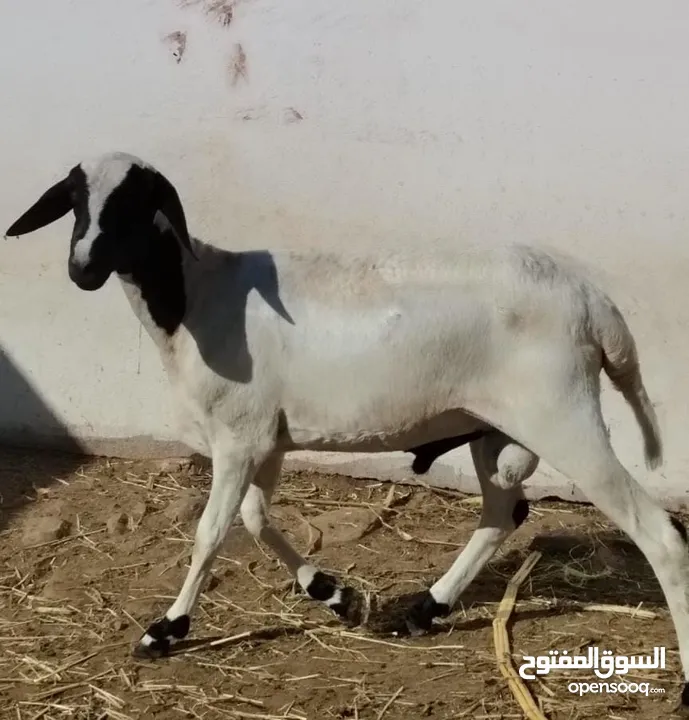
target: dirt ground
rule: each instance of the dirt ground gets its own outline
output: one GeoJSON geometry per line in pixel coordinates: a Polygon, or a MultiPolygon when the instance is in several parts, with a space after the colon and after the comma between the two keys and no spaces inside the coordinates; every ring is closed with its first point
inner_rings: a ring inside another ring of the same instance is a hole
{"type": "MultiPolygon", "coordinates": [[[[380,629],[373,615],[367,628],[345,629],[328,611],[296,591],[284,568],[240,526],[233,527],[192,624],[192,640],[167,659],[147,663],[131,658],[130,649],[148,623],[167,608],[180,586],[187,567],[195,525],[211,480],[203,467],[68,457],[51,454],[2,451],[0,467],[0,717],[20,720],[221,718],[311,720],[341,719],[458,718],[504,719],[524,716],[497,667],[491,622],[511,577],[534,548],[543,554],[522,587],[509,627],[514,661],[553,650],[584,653],[590,644],[625,655],[649,654],[656,645],[668,648],[666,670],[634,670],[608,681],[646,682],[666,692],[644,696],[629,694],[573,694],[566,688],[571,681],[596,682],[590,671],[555,671],[527,684],[547,719],[671,718],[681,686],[677,644],[661,591],[647,563],[629,542],[592,509],[545,501],[532,504],[532,514],[464,595],[461,608],[427,637],[407,638],[380,629]]],[[[272,515],[296,545],[324,569],[342,575],[381,603],[424,589],[446,570],[477,524],[481,503],[456,493],[304,473],[284,476],[272,515]]]]}

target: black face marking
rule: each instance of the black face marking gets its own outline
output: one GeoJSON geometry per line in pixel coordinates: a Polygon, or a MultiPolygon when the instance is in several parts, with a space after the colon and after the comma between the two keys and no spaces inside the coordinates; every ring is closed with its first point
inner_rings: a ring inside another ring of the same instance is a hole
{"type": "Polygon", "coordinates": [[[91,257],[88,265],[82,266],[74,262],[72,255],[76,244],[85,237],[91,225],[92,220],[89,208],[89,199],[90,195],[87,178],[81,166],[76,166],[70,172],[67,178],[72,199],[75,221],[71,241],[70,260],[68,265],[69,275],[73,282],[81,289],[89,291],[97,290],[104,285],[113,270],[112,262],[107,262],[107,257],[102,253],[91,251],[91,257]]]}
{"type": "Polygon", "coordinates": [[[437,458],[446,453],[485,436],[490,431],[484,430],[479,430],[463,435],[447,438],[417,446],[408,450],[416,456],[412,464],[412,469],[415,474],[425,474],[430,468],[437,458]]]}
{"type": "Polygon", "coordinates": [[[79,166],[70,173],[70,183],[74,187],[75,211],[75,225],[72,240],[72,256],[78,242],[86,236],[93,223],[97,223],[99,231],[90,244],[87,266],[81,267],[70,258],[70,276],[81,289],[92,290],[100,288],[113,271],[131,276],[133,281],[140,289],[143,299],[154,322],[169,335],[173,334],[182,322],[186,309],[186,302],[182,266],[182,250],[174,230],[169,227],[163,229],[154,221],[162,203],[166,204],[169,211],[180,225],[185,244],[189,243],[183,211],[169,200],[171,192],[178,201],[175,191],[161,175],[152,169],[132,164],[123,177],[106,198],[97,218],[89,218],[89,194],[88,179],[79,166]]]}
{"type": "Polygon", "coordinates": [[[520,527],[529,515],[529,504],[527,500],[522,498],[517,500],[512,512],[512,518],[516,529],[520,527]]]}
{"type": "Polygon", "coordinates": [[[173,334],[182,322],[186,308],[186,301],[182,265],[182,250],[172,229],[162,229],[154,222],[158,207],[154,200],[154,189],[159,175],[150,169],[132,165],[123,180],[110,195],[104,205],[100,218],[101,233],[94,243],[93,250],[97,258],[100,251],[106,259],[110,255],[118,273],[131,274],[134,283],[138,286],[153,321],[169,335],[173,334]],[[107,244],[117,247],[115,253],[108,253],[107,244]]]}
{"type": "Polygon", "coordinates": [[[674,527],[680,535],[685,543],[688,543],[688,537],[687,530],[683,523],[677,518],[671,515],[670,516],[670,521],[674,527]]]}
{"type": "MultiPolygon", "coordinates": [[[[132,265],[148,254],[147,238],[153,223],[156,209],[151,200],[151,170],[132,164],[127,170],[123,178],[103,200],[103,204],[98,217],[92,218],[90,223],[97,223],[99,232],[93,240],[89,252],[89,266],[101,271],[130,273],[132,265]]],[[[74,241],[74,245],[85,235],[83,231],[74,241]]]]}
{"type": "Polygon", "coordinates": [[[415,636],[422,635],[430,631],[432,626],[432,621],[434,617],[443,617],[449,615],[451,609],[446,603],[437,603],[429,590],[422,593],[418,601],[411,607],[406,616],[405,620],[407,629],[411,635],[415,636]]]}

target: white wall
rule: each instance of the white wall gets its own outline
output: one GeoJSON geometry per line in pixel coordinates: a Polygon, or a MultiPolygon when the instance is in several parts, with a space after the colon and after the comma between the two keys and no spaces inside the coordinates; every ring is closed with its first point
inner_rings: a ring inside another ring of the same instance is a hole
{"type": "MultiPolygon", "coordinates": [[[[666,468],[647,481],[683,498],[689,458],[685,434],[689,425],[689,249],[689,94],[687,87],[689,6],[680,0],[532,3],[393,0],[235,0],[232,21],[224,27],[201,0],[38,0],[28,3],[0,0],[3,40],[0,44],[0,85],[3,89],[0,225],[6,228],[45,188],[85,155],[116,148],[136,153],[157,165],[179,187],[193,232],[228,248],[321,244],[422,243],[429,248],[465,234],[491,241],[527,240],[562,247],[596,265],[637,335],[649,391],[657,402],[668,446],[666,468]],[[166,35],[186,32],[186,49],[178,64],[166,35]]],[[[98,294],[81,294],[66,278],[69,219],[39,233],[3,243],[0,266],[0,345],[59,418],[82,438],[172,438],[175,434],[163,376],[150,341],[139,330],[114,279],[98,294]]],[[[638,430],[620,400],[605,393],[613,440],[629,469],[641,469],[638,430]]],[[[15,411],[0,407],[0,430],[16,431],[15,411]]],[[[466,453],[457,454],[457,467],[466,467],[466,453]]]]}

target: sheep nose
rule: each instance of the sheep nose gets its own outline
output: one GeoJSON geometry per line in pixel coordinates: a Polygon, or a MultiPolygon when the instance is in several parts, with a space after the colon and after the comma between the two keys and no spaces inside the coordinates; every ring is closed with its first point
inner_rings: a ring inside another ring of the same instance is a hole
{"type": "Polygon", "coordinates": [[[68,264],[68,270],[70,279],[74,282],[78,284],[82,279],[86,278],[90,275],[89,266],[88,264],[84,265],[70,260],[68,264]]]}
{"type": "Polygon", "coordinates": [[[95,290],[102,286],[103,283],[98,273],[94,271],[93,265],[90,263],[84,266],[70,260],[68,264],[68,271],[70,279],[82,290],[95,290]]]}

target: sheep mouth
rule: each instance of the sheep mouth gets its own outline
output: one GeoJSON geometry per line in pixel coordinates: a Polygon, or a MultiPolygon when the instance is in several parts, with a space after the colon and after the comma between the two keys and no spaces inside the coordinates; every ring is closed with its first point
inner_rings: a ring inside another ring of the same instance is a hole
{"type": "Polygon", "coordinates": [[[80,289],[86,291],[94,291],[102,288],[106,281],[107,277],[103,278],[96,278],[87,280],[83,280],[79,282],[74,282],[80,289]]]}
{"type": "Polygon", "coordinates": [[[83,270],[70,265],[69,270],[69,274],[70,278],[79,289],[86,291],[94,291],[103,287],[111,272],[96,272],[88,270],[83,270]]]}

